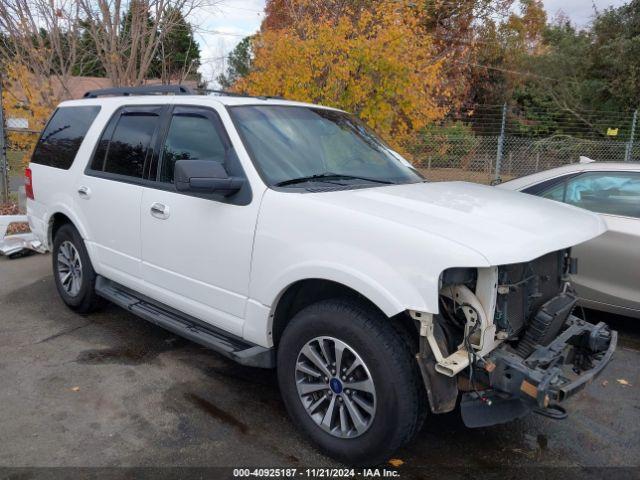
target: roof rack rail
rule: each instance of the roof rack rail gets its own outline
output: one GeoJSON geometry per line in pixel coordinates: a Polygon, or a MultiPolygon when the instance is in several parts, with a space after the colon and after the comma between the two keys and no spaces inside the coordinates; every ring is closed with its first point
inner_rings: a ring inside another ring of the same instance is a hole
{"type": "Polygon", "coordinates": [[[88,91],[84,94],[83,98],[96,98],[104,96],[123,96],[146,95],[157,95],[170,93],[176,95],[192,95],[194,94],[190,88],[183,85],[144,85],[146,86],[112,88],[100,89],[88,91]]]}
{"type": "Polygon", "coordinates": [[[248,97],[248,95],[242,93],[229,91],[225,90],[215,89],[201,89],[199,91],[206,95],[210,95],[211,94],[223,96],[240,97],[248,97]]]}
{"type": "Polygon", "coordinates": [[[255,98],[264,100],[271,99],[284,100],[285,98],[281,96],[256,95],[256,96],[238,92],[234,92],[225,90],[213,89],[204,89],[200,90],[205,94],[212,94],[224,96],[238,97],[251,98],[255,98]]]}

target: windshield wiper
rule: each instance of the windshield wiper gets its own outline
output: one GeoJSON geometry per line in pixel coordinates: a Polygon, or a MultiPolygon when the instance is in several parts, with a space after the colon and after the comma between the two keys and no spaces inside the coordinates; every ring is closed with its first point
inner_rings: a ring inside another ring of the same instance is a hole
{"type": "Polygon", "coordinates": [[[275,186],[279,187],[313,181],[323,181],[331,179],[361,180],[381,184],[393,184],[394,182],[372,178],[327,172],[328,173],[319,174],[291,179],[276,183],[275,186]]]}

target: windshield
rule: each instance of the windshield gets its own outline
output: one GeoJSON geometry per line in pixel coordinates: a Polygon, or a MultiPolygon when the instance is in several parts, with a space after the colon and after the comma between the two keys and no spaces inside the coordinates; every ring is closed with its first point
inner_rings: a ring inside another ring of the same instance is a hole
{"type": "Polygon", "coordinates": [[[229,109],[235,124],[255,164],[269,185],[276,186],[303,186],[308,183],[322,183],[344,185],[376,185],[394,183],[413,183],[423,181],[422,176],[397,154],[386,146],[356,118],[343,112],[318,108],[281,106],[237,106],[229,109]]]}

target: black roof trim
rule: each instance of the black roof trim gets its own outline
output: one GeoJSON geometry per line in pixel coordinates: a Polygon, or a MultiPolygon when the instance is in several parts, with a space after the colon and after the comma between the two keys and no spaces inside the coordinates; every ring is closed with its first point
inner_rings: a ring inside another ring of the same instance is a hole
{"type": "Polygon", "coordinates": [[[128,96],[151,95],[165,94],[170,93],[176,95],[194,95],[194,92],[190,88],[183,85],[144,85],[146,86],[111,88],[87,91],[82,98],[96,98],[104,96],[128,96]]]}

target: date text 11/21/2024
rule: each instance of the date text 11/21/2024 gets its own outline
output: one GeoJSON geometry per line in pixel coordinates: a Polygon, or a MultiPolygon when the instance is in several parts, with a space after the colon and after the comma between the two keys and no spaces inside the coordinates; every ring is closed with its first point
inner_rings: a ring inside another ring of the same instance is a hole
{"type": "Polygon", "coordinates": [[[262,478],[328,478],[332,479],[337,478],[361,478],[365,479],[374,478],[400,478],[400,472],[394,469],[380,468],[364,468],[360,469],[348,468],[306,468],[302,469],[294,468],[259,468],[255,469],[233,469],[233,478],[249,478],[253,477],[262,478]]]}

